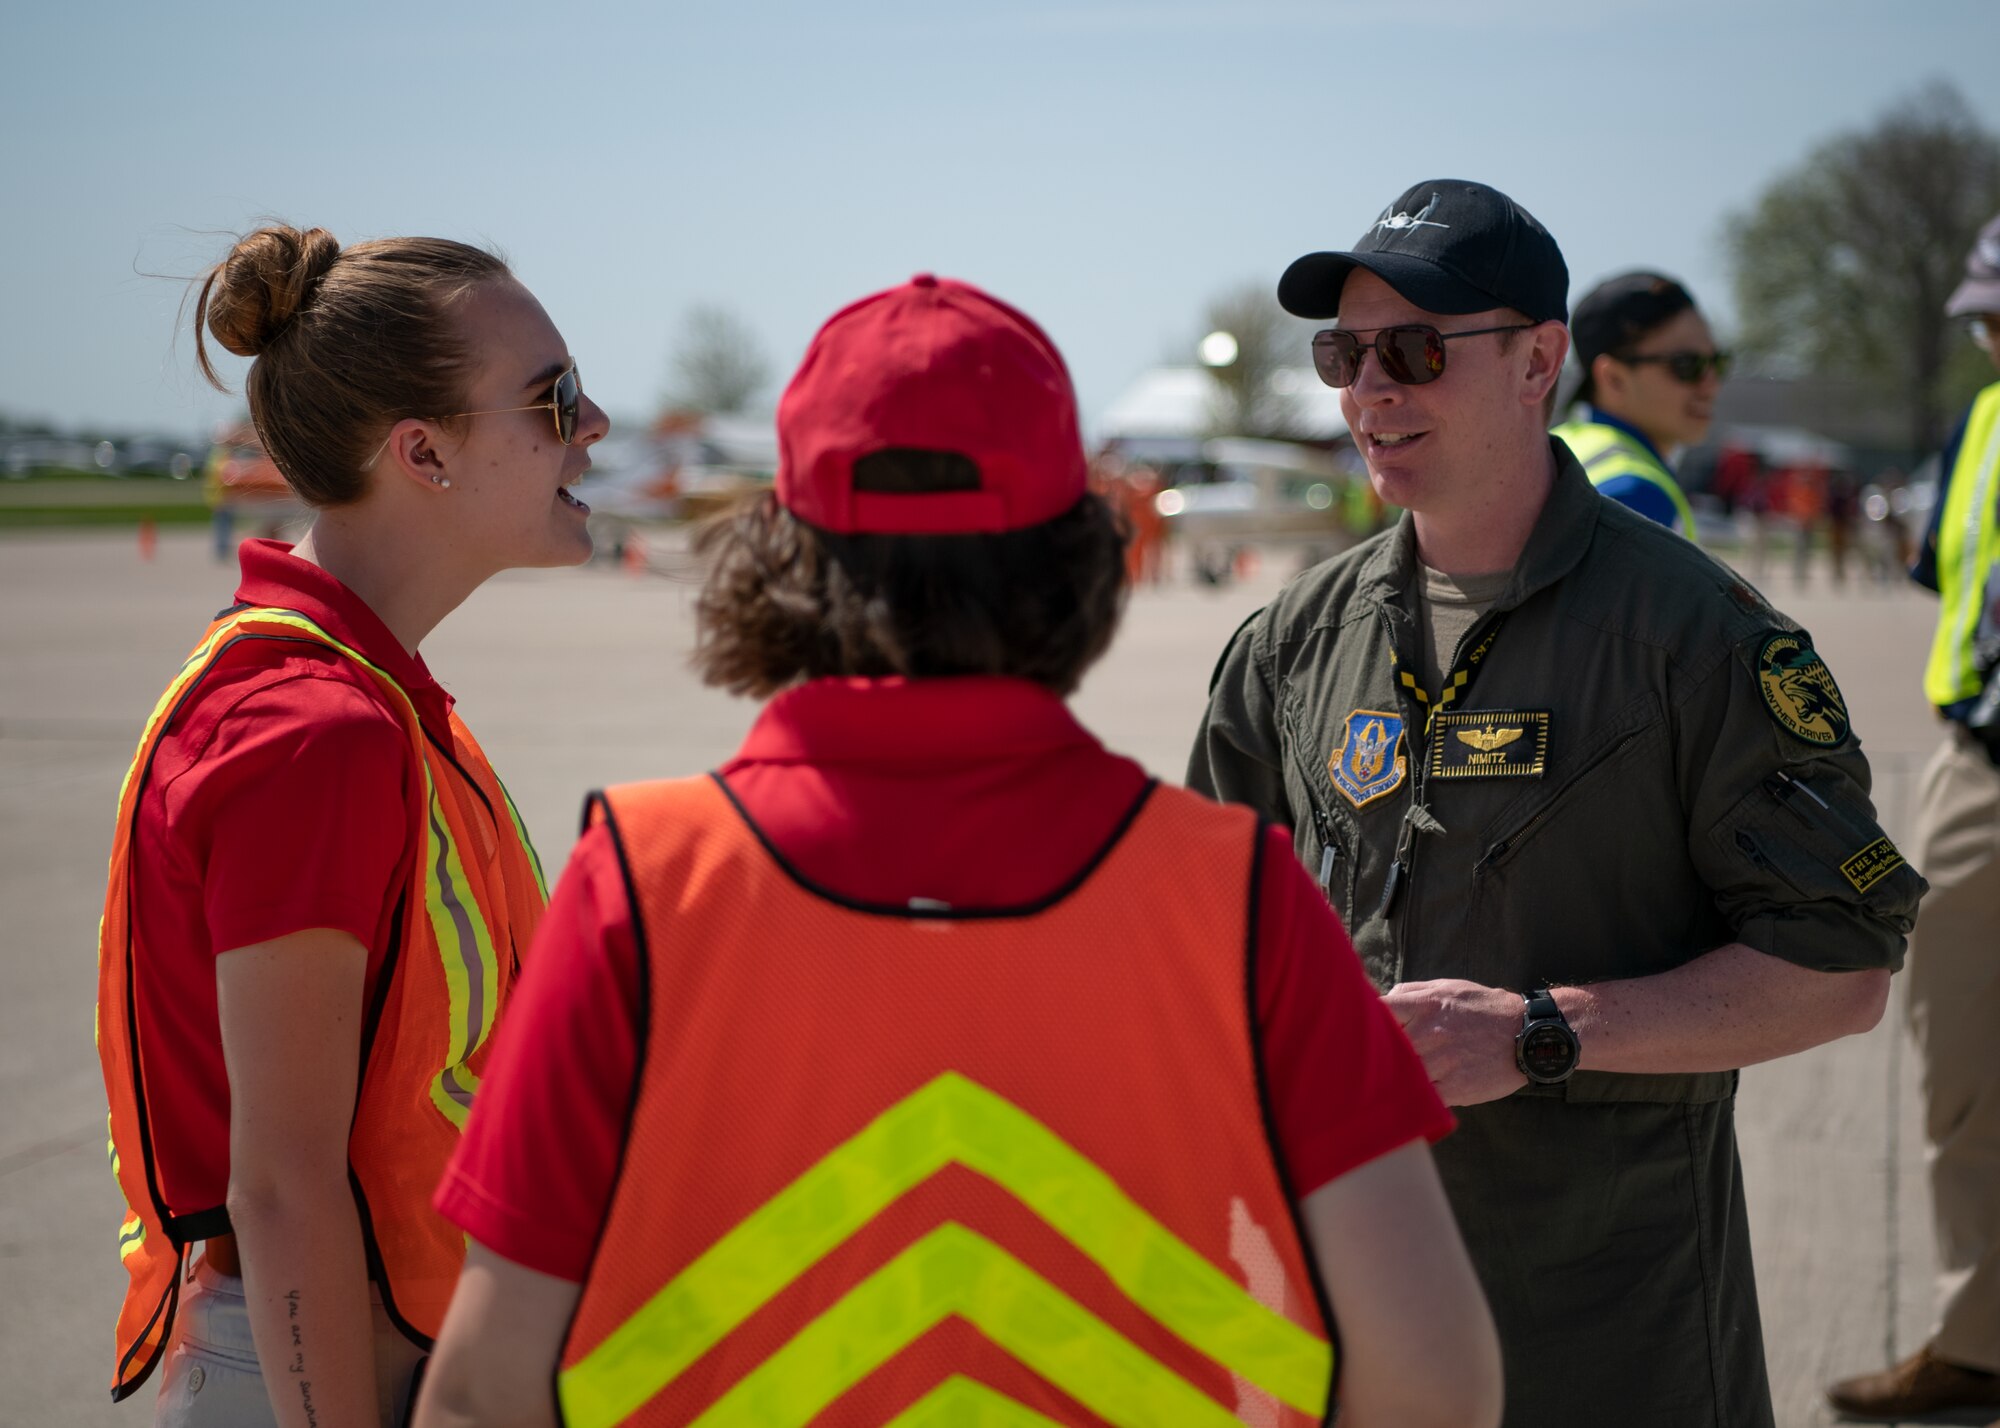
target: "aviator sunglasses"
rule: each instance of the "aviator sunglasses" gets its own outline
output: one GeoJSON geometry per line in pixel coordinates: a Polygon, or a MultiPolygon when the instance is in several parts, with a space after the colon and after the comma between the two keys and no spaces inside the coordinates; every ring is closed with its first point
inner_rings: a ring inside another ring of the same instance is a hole
{"type": "Polygon", "coordinates": [[[1726,378],[1733,361],[1733,354],[1725,351],[1702,352],[1685,350],[1662,354],[1619,355],[1615,359],[1628,365],[1662,364],[1677,381],[1690,386],[1699,384],[1711,369],[1718,379],[1726,378]]]}
{"type": "MultiPolygon", "coordinates": [[[[555,379],[551,400],[512,408],[488,409],[441,415],[429,419],[439,421],[531,410],[552,410],[556,431],[560,443],[566,446],[572,444],[579,421],[581,390],[577,366],[573,363],[555,379]]],[[[372,469],[389,442],[386,438],[362,469],[372,469]]]]}
{"type": "Polygon", "coordinates": [[[1447,340],[1501,332],[1524,330],[1539,324],[1522,323],[1463,331],[1443,332],[1425,324],[1407,324],[1380,329],[1372,342],[1361,342],[1354,332],[1331,328],[1316,332],[1312,340],[1313,363],[1320,379],[1333,388],[1346,388],[1357,379],[1363,353],[1374,350],[1385,374],[1401,385],[1424,385],[1444,374],[1447,340]]]}

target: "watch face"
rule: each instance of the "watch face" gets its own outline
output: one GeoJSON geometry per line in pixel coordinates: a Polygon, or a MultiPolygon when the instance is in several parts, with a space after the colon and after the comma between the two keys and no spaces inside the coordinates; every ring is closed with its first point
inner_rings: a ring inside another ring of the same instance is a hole
{"type": "Polygon", "coordinates": [[[1577,1052],[1573,1037],[1563,1028],[1556,1025],[1540,1025],[1528,1031],[1521,1043],[1521,1060],[1530,1078],[1542,1081],[1553,1081],[1565,1076],[1573,1067],[1577,1052]]]}

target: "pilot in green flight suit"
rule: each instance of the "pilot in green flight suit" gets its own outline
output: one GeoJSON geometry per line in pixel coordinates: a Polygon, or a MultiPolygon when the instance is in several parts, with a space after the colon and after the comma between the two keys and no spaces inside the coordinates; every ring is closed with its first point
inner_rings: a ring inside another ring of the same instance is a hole
{"type": "Polygon", "coordinates": [[[1308,254],[1285,272],[1278,298],[1294,314],[1332,320],[1312,343],[1382,499],[1406,511],[1399,524],[1299,576],[1237,633],[1220,660],[1189,768],[1189,786],[1284,821],[1461,1125],[1434,1153],[1503,1338],[1508,1428],[1771,1428],[1772,1418],[1733,1122],[1736,1069],[1875,1025],[1925,884],[1879,828],[1868,796],[1870,772],[1836,681],[1807,633],[1695,545],[1599,494],[1543,416],[1565,358],[1567,270],[1552,237],[1517,204],[1484,185],[1441,179],[1402,194],[1348,252],[1308,254]]]}

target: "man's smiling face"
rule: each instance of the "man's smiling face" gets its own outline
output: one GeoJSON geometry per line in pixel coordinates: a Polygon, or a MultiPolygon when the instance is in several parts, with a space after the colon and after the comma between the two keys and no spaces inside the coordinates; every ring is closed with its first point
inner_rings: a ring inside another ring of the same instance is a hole
{"type": "MultiPolygon", "coordinates": [[[[1530,333],[1471,336],[1446,343],[1446,370],[1432,382],[1406,387],[1387,376],[1375,352],[1365,353],[1353,384],[1341,390],[1341,407],[1378,495],[1387,503],[1425,513],[1465,507],[1482,473],[1506,448],[1523,418],[1522,387],[1530,333]]],[[[1382,328],[1413,323],[1426,324],[1445,334],[1523,321],[1506,308],[1471,314],[1436,314],[1415,306],[1374,274],[1357,268],[1344,283],[1336,325],[1370,342],[1382,328]]]]}

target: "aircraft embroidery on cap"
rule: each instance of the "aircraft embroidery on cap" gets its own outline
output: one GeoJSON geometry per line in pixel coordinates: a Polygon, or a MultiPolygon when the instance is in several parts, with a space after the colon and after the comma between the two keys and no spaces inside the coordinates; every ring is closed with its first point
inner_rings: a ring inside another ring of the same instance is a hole
{"type": "Polygon", "coordinates": [[[1429,202],[1413,215],[1408,213],[1390,213],[1387,209],[1375,225],[1376,231],[1386,228],[1392,231],[1401,231],[1423,226],[1434,226],[1448,229],[1450,225],[1440,222],[1429,220],[1428,215],[1434,211],[1440,196],[1434,192],[1429,202]]]}

